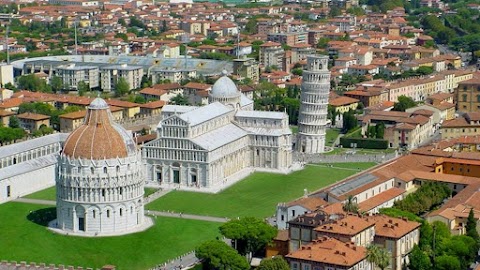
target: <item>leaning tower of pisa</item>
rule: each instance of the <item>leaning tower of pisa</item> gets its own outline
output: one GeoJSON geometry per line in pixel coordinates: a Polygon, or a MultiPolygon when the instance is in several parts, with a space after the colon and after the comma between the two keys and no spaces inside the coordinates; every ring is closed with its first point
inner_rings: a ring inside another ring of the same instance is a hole
{"type": "Polygon", "coordinates": [[[328,56],[319,56],[313,55],[307,57],[307,69],[303,71],[303,77],[301,93],[301,102],[298,120],[299,133],[297,139],[296,148],[298,152],[311,154],[324,152],[328,101],[330,86],[330,72],[328,69],[328,56]]]}

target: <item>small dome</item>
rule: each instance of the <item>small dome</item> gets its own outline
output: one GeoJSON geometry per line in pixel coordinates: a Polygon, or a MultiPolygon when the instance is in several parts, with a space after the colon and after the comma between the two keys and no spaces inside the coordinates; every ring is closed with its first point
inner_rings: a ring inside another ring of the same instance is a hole
{"type": "Polygon", "coordinates": [[[63,148],[63,154],[72,158],[94,159],[95,160],[127,157],[136,152],[136,147],[132,137],[125,129],[111,120],[111,116],[108,104],[102,98],[96,98],[89,106],[83,124],[72,132],[68,137],[63,148]]]}
{"type": "Polygon", "coordinates": [[[213,98],[231,98],[238,97],[240,94],[235,83],[223,72],[224,76],[223,76],[216,81],[212,87],[210,94],[213,98]]]}

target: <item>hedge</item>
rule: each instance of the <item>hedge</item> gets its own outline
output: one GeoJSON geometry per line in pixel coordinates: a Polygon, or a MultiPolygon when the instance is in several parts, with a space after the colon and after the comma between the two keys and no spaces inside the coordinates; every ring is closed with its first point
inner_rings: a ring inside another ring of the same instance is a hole
{"type": "Polygon", "coordinates": [[[345,136],[340,138],[340,144],[345,148],[351,148],[351,143],[357,143],[356,147],[358,148],[373,149],[387,149],[388,147],[388,141],[386,140],[381,139],[365,138],[361,138],[345,137],[345,136]]]}

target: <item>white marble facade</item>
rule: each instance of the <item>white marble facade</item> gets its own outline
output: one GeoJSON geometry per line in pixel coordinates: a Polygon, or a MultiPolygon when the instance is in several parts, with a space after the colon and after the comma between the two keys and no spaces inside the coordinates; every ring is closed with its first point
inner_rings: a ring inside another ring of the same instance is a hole
{"type": "Polygon", "coordinates": [[[253,101],[244,96],[230,79],[224,74],[213,86],[209,96],[209,104],[203,107],[167,105],[163,108],[162,119],[157,128],[158,138],[143,146],[143,156],[147,164],[147,181],[154,182],[165,188],[176,188],[208,192],[215,192],[243,178],[255,170],[261,170],[285,173],[291,171],[292,159],[292,146],[291,133],[288,123],[288,115],[282,112],[253,111],[253,101]]]}
{"type": "Polygon", "coordinates": [[[328,68],[328,56],[316,56],[312,55],[307,57],[307,69],[303,71],[301,102],[298,120],[298,133],[296,146],[296,150],[302,153],[313,154],[325,152],[325,146],[326,126],[328,107],[328,102],[330,87],[330,80],[331,74],[328,68]]]}
{"type": "Polygon", "coordinates": [[[103,99],[97,98],[89,105],[83,125],[73,131],[65,141],[63,149],[58,158],[56,174],[57,204],[57,220],[51,224],[54,229],[63,233],[87,236],[105,236],[118,235],[135,232],[145,229],[143,196],[144,192],[144,165],[131,135],[119,125],[113,122],[109,107],[103,99]]]}

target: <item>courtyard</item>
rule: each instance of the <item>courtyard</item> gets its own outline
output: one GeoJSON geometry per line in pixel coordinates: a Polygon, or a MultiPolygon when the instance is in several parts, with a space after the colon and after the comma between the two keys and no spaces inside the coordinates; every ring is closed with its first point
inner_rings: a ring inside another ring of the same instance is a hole
{"type": "MultiPolygon", "coordinates": [[[[143,232],[119,237],[88,238],[58,235],[48,230],[44,225],[54,217],[55,208],[48,206],[14,202],[0,205],[0,214],[2,218],[0,225],[0,258],[8,260],[62,264],[95,268],[108,264],[114,264],[120,269],[137,270],[149,268],[191,251],[203,241],[214,238],[219,235],[218,229],[219,223],[180,218],[156,217],[154,226],[143,232]]],[[[242,216],[268,217],[274,214],[276,205],[280,202],[286,202],[302,196],[305,188],[310,192],[336,182],[375,165],[375,163],[339,163],[331,164],[309,164],[302,170],[287,175],[267,173],[254,173],[242,181],[217,194],[213,194],[173,191],[147,205],[145,209],[207,216],[236,218],[242,216]]],[[[27,196],[26,198],[55,201],[55,188],[52,187],[27,196]]],[[[155,190],[149,189],[145,192],[151,194],[155,190]]]]}
{"type": "Polygon", "coordinates": [[[335,163],[335,167],[308,165],[302,170],[287,175],[267,173],[255,173],[240,182],[221,192],[216,194],[199,193],[180,191],[173,191],[147,205],[146,209],[150,210],[165,211],[170,211],[200,215],[235,218],[244,216],[267,217],[274,215],[276,205],[280,202],[287,202],[302,196],[306,188],[308,193],[343,179],[360,171],[371,167],[376,164],[371,162],[364,163],[335,163]]]}
{"type": "Polygon", "coordinates": [[[0,214],[2,218],[0,222],[0,253],[1,260],[33,262],[51,264],[61,264],[77,266],[98,268],[108,264],[115,264],[119,270],[144,270],[193,250],[197,245],[206,240],[213,239],[219,235],[218,229],[219,223],[173,218],[160,217],[155,220],[155,225],[146,231],[124,236],[95,238],[90,238],[67,236],[56,234],[48,230],[45,226],[46,219],[41,218],[46,215],[51,217],[56,209],[47,206],[12,202],[0,205],[0,214]]]}

